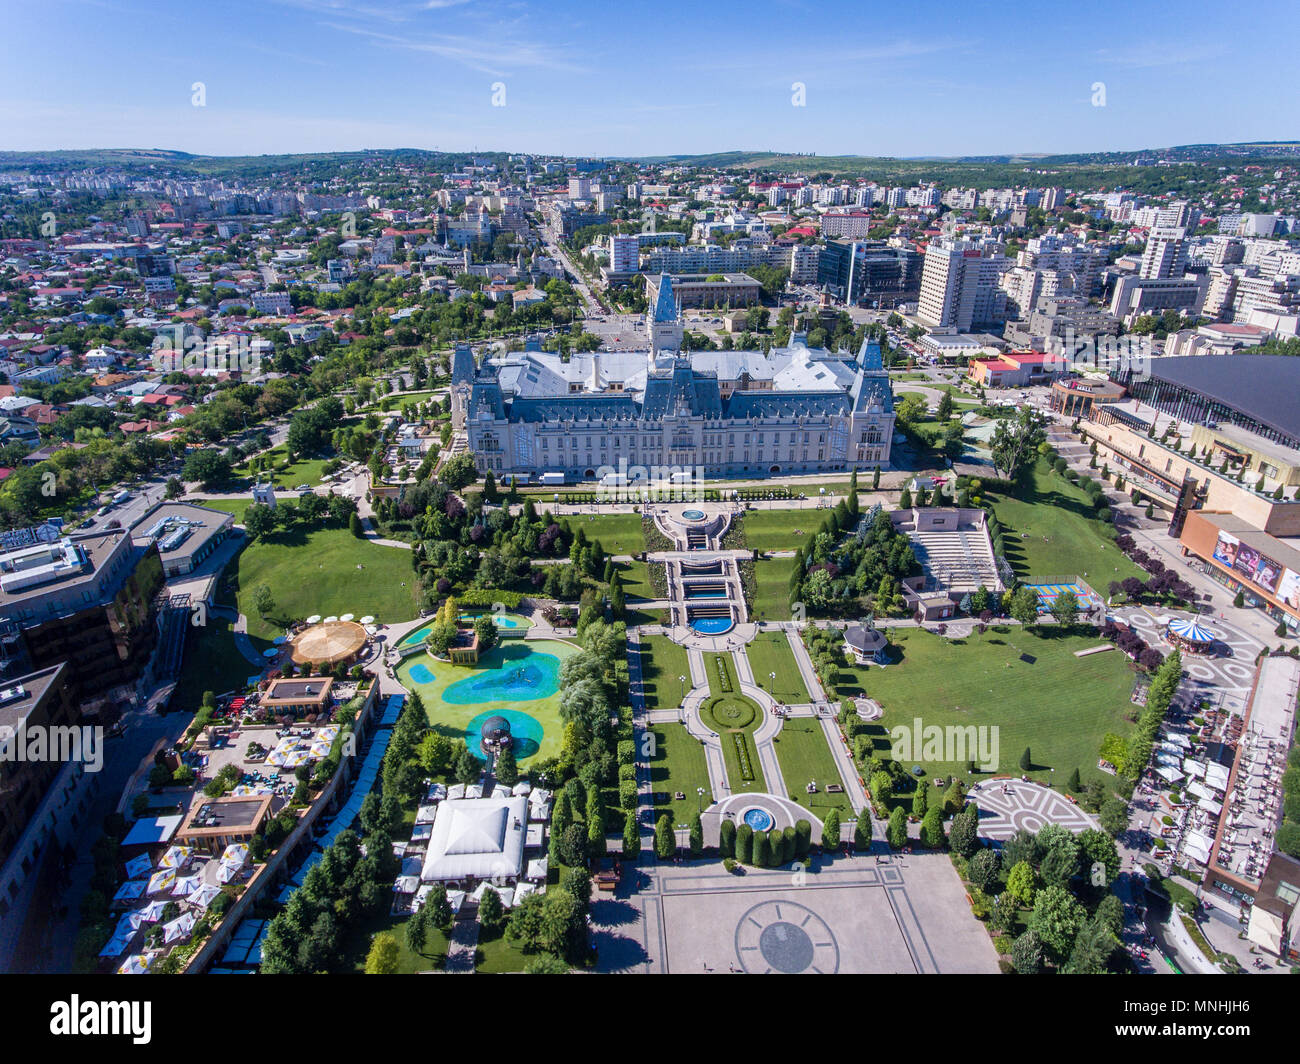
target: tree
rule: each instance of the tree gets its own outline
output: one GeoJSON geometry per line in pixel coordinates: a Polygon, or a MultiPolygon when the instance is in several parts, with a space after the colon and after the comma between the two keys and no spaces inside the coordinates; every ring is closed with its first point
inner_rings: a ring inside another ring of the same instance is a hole
{"type": "Polygon", "coordinates": [[[1017,480],[1037,455],[1038,447],[1046,438],[1043,428],[1044,421],[1041,415],[1031,407],[1023,406],[1015,417],[998,420],[990,442],[993,464],[1000,476],[1012,481],[1017,480]]]}
{"type": "Polygon", "coordinates": [[[1041,938],[1032,930],[1027,930],[1016,939],[1012,948],[1012,963],[1017,973],[1024,975],[1035,975],[1041,973],[1044,958],[1041,938]]]}
{"type": "Polygon", "coordinates": [[[220,451],[213,449],[202,449],[191,452],[185,462],[182,473],[185,481],[198,482],[202,488],[209,489],[222,486],[231,479],[232,471],[229,459],[220,451]]]}
{"type": "Polygon", "coordinates": [[[470,784],[476,782],[480,777],[481,771],[479,762],[466,748],[461,753],[457,760],[455,771],[457,781],[464,784],[470,784]]]}
{"type": "Polygon", "coordinates": [[[1106,974],[1110,968],[1110,960],[1119,944],[1117,937],[1105,923],[1095,919],[1082,926],[1076,937],[1068,961],[1061,969],[1064,974],[1087,975],[1106,974]]]}
{"type": "Polygon", "coordinates": [[[738,826],[736,834],[736,860],[747,865],[753,863],[753,839],[754,835],[752,827],[748,823],[743,823],[738,826]]]}
{"type": "Polygon", "coordinates": [[[427,935],[429,910],[426,906],[416,911],[408,921],[405,930],[405,936],[407,947],[413,954],[420,955],[424,951],[427,935]]]}
{"type": "Polygon", "coordinates": [[[479,905],[478,912],[479,922],[483,930],[489,932],[494,932],[503,926],[506,918],[506,912],[499,893],[491,887],[486,887],[479,905]]]}
{"type": "Polygon", "coordinates": [[[907,817],[902,807],[895,807],[890,814],[887,829],[887,840],[892,849],[902,849],[908,844],[908,837],[907,817]]]}
{"type": "Polygon", "coordinates": [[[1029,921],[1029,928],[1037,934],[1047,950],[1056,960],[1061,961],[1068,957],[1078,933],[1086,920],[1086,913],[1081,904],[1062,886],[1047,886],[1035,896],[1033,912],[1029,921]]]}
{"type": "Polygon", "coordinates": [[[853,843],[855,851],[863,853],[869,852],[872,844],[872,821],[869,807],[865,806],[860,812],[854,826],[853,843]]]}
{"type": "Polygon", "coordinates": [[[996,883],[1000,865],[1000,857],[997,851],[991,848],[985,848],[978,851],[970,860],[968,867],[968,877],[971,883],[982,890],[987,891],[996,883]]]}
{"type": "Polygon", "coordinates": [[[753,864],[757,867],[767,867],[773,864],[771,841],[768,831],[755,832],[753,840],[753,864]]]}
{"type": "Polygon", "coordinates": [[[1020,860],[1012,867],[1007,879],[1007,892],[1020,904],[1026,906],[1032,905],[1035,891],[1035,873],[1028,861],[1020,860]]]}
{"type": "Polygon", "coordinates": [[[924,846],[934,849],[942,849],[946,841],[943,825],[943,811],[938,805],[929,809],[922,821],[920,832],[920,840],[924,846]]]}
{"type": "Polygon", "coordinates": [[[635,807],[628,810],[625,817],[623,840],[623,854],[625,859],[635,860],[639,859],[641,848],[640,829],[638,815],[638,811],[635,807]]]}
{"type": "Polygon", "coordinates": [[[450,904],[445,886],[436,882],[428,894],[423,911],[427,914],[428,923],[444,933],[449,931],[455,919],[455,914],[450,904]]]}
{"type": "Polygon", "coordinates": [[[691,857],[698,857],[702,854],[704,846],[702,824],[700,811],[698,809],[691,812],[689,819],[689,844],[691,857]]]}
{"type": "Polygon", "coordinates": [[[272,533],[277,527],[276,511],[266,504],[252,504],[246,509],[244,517],[244,527],[250,539],[256,539],[272,533]]]}
{"type": "Polygon", "coordinates": [[[929,800],[928,797],[928,789],[923,781],[918,781],[916,787],[913,797],[911,809],[912,815],[919,820],[923,819],[928,809],[929,800]]]}
{"type": "Polygon", "coordinates": [[[940,398],[937,408],[937,417],[941,422],[945,422],[952,418],[954,407],[954,402],[951,393],[945,391],[940,398]]]}
{"type": "Polygon", "coordinates": [[[399,945],[395,936],[389,932],[380,932],[373,940],[365,962],[365,974],[374,974],[385,975],[397,973],[400,953],[399,945]]]}
{"type": "Polygon", "coordinates": [[[266,618],[275,608],[275,602],[273,594],[267,584],[258,584],[254,594],[254,603],[259,617],[266,618]]]}
{"type": "Polygon", "coordinates": [[[972,801],[953,820],[949,836],[950,849],[965,858],[971,858],[979,848],[978,829],[978,809],[972,801]]]}
{"type": "Polygon", "coordinates": [[[1128,829],[1128,808],[1126,803],[1117,798],[1110,798],[1103,803],[1099,812],[1099,819],[1103,830],[1114,839],[1128,829]]]}
{"type": "Polygon", "coordinates": [[[363,524],[358,514],[354,511],[349,517],[349,530],[354,537],[360,539],[365,537],[365,532],[363,524]]]}
{"type": "Polygon", "coordinates": [[[823,822],[822,844],[823,850],[830,851],[838,849],[841,843],[841,820],[838,808],[832,808],[827,814],[823,822]]]}
{"type": "Polygon", "coordinates": [[[656,856],[661,860],[667,860],[673,856],[676,846],[671,816],[663,813],[656,824],[655,839],[655,848],[656,856]]]}
{"type": "Polygon", "coordinates": [[[1078,794],[1082,789],[1081,777],[1079,768],[1075,766],[1067,782],[1066,787],[1067,791],[1074,794],[1078,794]]]}
{"type": "Polygon", "coordinates": [[[1053,616],[1060,625],[1068,627],[1076,623],[1080,609],[1078,598],[1072,590],[1066,590],[1056,596],[1049,608],[1053,616]]]}
{"type": "Polygon", "coordinates": [[[1104,832],[1093,829],[1086,829],[1077,836],[1080,858],[1084,864],[1084,873],[1093,886],[1107,886],[1117,878],[1121,867],[1121,862],[1114,839],[1104,832]]]}
{"type": "Polygon", "coordinates": [[[512,746],[506,746],[496,755],[494,765],[494,773],[498,781],[504,786],[511,787],[518,783],[519,775],[516,761],[512,746]]]}
{"type": "Polygon", "coordinates": [[[1009,611],[1012,617],[1023,625],[1029,626],[1035,624],[1038,618],[1039,600],[1036,592],[1032,588],[1025,586],[1016,590],[1012,596],[1009,611]]]}

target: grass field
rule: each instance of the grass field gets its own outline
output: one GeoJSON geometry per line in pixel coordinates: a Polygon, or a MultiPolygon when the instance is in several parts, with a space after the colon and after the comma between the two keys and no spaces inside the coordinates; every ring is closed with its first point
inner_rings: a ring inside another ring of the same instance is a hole
{"type": "MultiPolygon", "coordinates": [[[[894,629],[890,639],[902,651],[902,663],[884,668],[842,670],[836,697],[851,696],[865,691],[885,708],[878,745],[888,746],[888,730],[898,727],[912,728],[913,718],[920,717],[924,726],[997,726],[999,773],[1022,774],[1018,763],[1026,746],[1032,751],[1032,777],[1062,786],[1076,766],[1084,778],[1106,779],[1096,767],[1101,740],[1108,731],[1127,737],[1132,729],[1125,716],[1129,713],[1133,674],[1127,659],[1116,651],[1075,658],[1075,651],[1099,645],[1098,638],[1080,635],[1036,634],[1014,627],[1002,635],[993,630],[964,640],[950,640],[916,629],[894,629]]],[[[966,761],[924,762],[913,755],[907,764],[920,763],[931,774],[957,773],[968,778],[966,761]]]]}
{"type": "Polygon", "coordinates": [[[789,580],[795,564],[794,557],[758,561],[755,565],[756,593],[751,612],[753,620],[791,620],[789,604],[789,580]]]}
{"type": "MultiPolygon", "coordinates": [[[[199,708],[204,691],[210,690],[218,695],[234,690],[242,690],[246,679],[259,671],[257,667],[248,662],[235,645],[231,621],[209,612],[205,626],[188,628],[182,667],[178,682],[169,702],[169,711],[195,712],[199,708]]],[[[252,639],[253,645],[259,652],[272,645],[266,640],[252,639]]]]}
{"type": "Polygon", "coordinates": [[[705,724],[717,731],[732,793],[749,792],[765,792],[767,788],[763,770],[759,762],[753,736],[763,719],[763,711],[752,700],[739,693],[739,684],[731,654],[705,652],[704,663],[710,690],[710,698],[720,698],[717,715],[704,714],[705,724]],[[745,723],[737,727],[727,727],[729,704],[736,707],[745,723]],[[741,744],[746,748],[752,779],[746,780],[743,773],[740,750],[741,744]],[[730,691],[725,690],[719,671],[718,660],[729,677],[730,691]],[[745,715],[746,708],[753,712],[745,715]]]}
{"type": "Polygon", "coordinates": [[[1018,499],[989,491],[1003,535],[1006,556],[1021,581],[1037,576],[1074,575],[1083,577],[1104,598],[1108,584],[1131,576],[1144,579],[1145,573],[1113,545],[1113,527],[1097,519],[1086,494],[1040,461],[1018,499]]]}
{"type": "Polygon", "coordinates": [[[237,576],[239,609],[247,616],[250,636],[270,639],[282,633],[282,625],[260,618],[254,605],[255,588],[264,583],[270,588],[275,603],[270,615],[277,619],[348,613],[374,616],[384,624],[410,620],[417,615],[416,586],[408,550],[381,546],[354,537],[347,529],[327,528],[308,532],[296,529],[253,541],[237,556],[228,570],[237,576]]]}
{"type": "MultiPolygon", "coordinates": [[[[407,689],[419,691],[433,729],[454,739],[465,738],[467,727],[474,718],[492,711],[510,710],[525,714],[542,727],[538,748],[529,753],[520,750],[519,741],[522,738],[518,725],[512,727],[516,740],[516,755],[521,766],[537,755],[544,758],[559,755],[563,728],[559,715],[559,686],[549,685],[549,693],[543,693],[542,698],[518,699],[503,691],[502,697],[492,697],[487,693],[474,702],[447,702],[442,696],[453,685],[498,670],[498,677],[504,678],[511,669],[528,663],[539,664],[535,655],[552,655],[560,662],[579,652],[574,645],[556,640],[507,641],[481,657],[476,665],[456,665],[438,660],[427,653],[414,654],[404,660],[396,672],[400,681],[407,689]]],[[[547,685],[537,689],[547,692],[547,685]]]]}
{"type": "Polygon", "coordinates": [[[589,542],[599,541],[607,554],[626,555],[638,553],[645,550],[641,514],[600,514],[596,515],[572,515],[561,518],[562,523],[566,525],[576,534],[576,530],[581,526],[589,542]]]}
{"type": "Polygon", "coordinates": [[[348,928],[343,939],[342,960],[338,973],[364,973],[366,957],[375,936],[382,932],[391,932],[399,945],[397,974],[412,974],[444,968],[448,944],[447,937],[440,931],[430,928],[427,933],[424,948],[417,954],[408,947],[406,940],[406,926],[410,919],[409,915],[395,915],[386,911],[362,920],[348,928]]]}
{"type": "Polygon", "coordinates": [[[787,703],[808,703],[811,698],[784,632],[760,632],[745,649],[757,684],[772,695],[776,700],[787,703]],[[773,671],[776,675],[775,683],[768,677],[773,671]]]}
{"type": "Polygon", "coordinates": [[[648,564],[661,564],[634,561],[616,563],[626,599],[652,599],[656,597],[648,575],[648,564]]]}
{"type": "Polygon", "coordinates": [[[655,797],[654,814],[656,819],[665,812],[671,814],[674,824],[685,823],[691,811],[696,809],[700,801],[697,788],[704,788],[703,805],[706,809],[714,800],[710,786],[704,749],[698,741],[690,736],[683,724],[663,723],[649,729],[654,738],[654,754],[650,760],[650,779],[655,797]],[[672,796],[679,791],[686,796],[679,801],[672,796]]]}
{"type": "Polygon", "coordinates": [[[786,718],[774,745],[789,797],[822,820],[833,807],[839,809],[842,817],[852,817],[852,809],[847,794],[827,794],[827,784],[844,784],[830,751],[821,725],[815,718],[786,718]],[[815,782],[818,788],[817,794],[807,794],[806,787],[809,782],[815,782]]]}
{"type": "Polygon", "coordinates": [[[690,690],[691,679],[686,650],[662,635],[642,636],[639,642],[641,671],[646,709],[651,710],[680,706],[684,692],[690,690]],[[678,676],[686,676],[685,686],[679,681],[678,676]]]}
{"type": "Polygon", "coordinates": [[[749,548],[764,551],[795,550],[800,546],[808,543],[812,535],[825,517],[826,513],[817,509],[816,504],[810,501],[803,509],[748,510],[744,516],[744,525],[746,544],[749,548]]]}
{"type": "MultiPolygon", "coordinates": [[[[274,468],[273,481],[278,489],[292,489],[303,483],[315,486],[320,481],[323,467],[329,459],[326,458],[311,458],[294,461],[283,468],[274,468]]],[[[278,467],[287,460],[288,453],[284,445],[280,445],[259,456],[263,460],[264,468],[261,475],[264,479],[269,475],[265,468],[265,463],[269,461],[278,467]]],[[[235,476],[252,480],[254,475],[248,464],[244,463],[234,468],[235,476]]]]}

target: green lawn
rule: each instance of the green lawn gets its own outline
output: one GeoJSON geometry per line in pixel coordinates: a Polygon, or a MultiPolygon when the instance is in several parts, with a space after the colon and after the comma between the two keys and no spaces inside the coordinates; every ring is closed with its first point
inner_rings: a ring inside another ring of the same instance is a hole
{"type": "MultiPolygon", "coordinates": [[[[262,459],[264,466],[261,475],[264,479],[269,475],[265,463],[269,461],[274,463],[273,481],[276,487],[282,489],[293,489],[301,484],[306,483],[313,486],[320,482],[323,467],[329,458],[314,458],[300,459],[280,467],[287,459],[288,453],[284,445],[280,445],[257,457],[262,459]]],[[[253,480],[254,474],[247,462],[234,468],[235,476],[253,480]]]]}
{"type": "Polygon", "coordinates": [[[382,546],[354,537],[347,529],[327,528],[308,532],[296,529],[259,539],[245,547],[227,570],[237,576],[239,609],[248,617],[250,635],[269,639],[281,634],[283,625],[260,618],[254,605],[255,588],[264,583],[270,588],[275,603],[271,615],[275,620],[347,613],[373,615],[383,623],[397,623],[415,618],[417,582],[411,568],[411,556],[408,550],[382,546]]]}
{"type": "Polygon", "coordinates": [[[363,973],[367,955],[374,937],[381,932],[391,932],[396,939],[399,949],[397,974],[409,974],[443,968],[448,946],[447,936],[432,927],[428,930],[423,950],[418,954],[409,949],[406,940],[406,925],[411,917],[407,915],[394,915],[386,910],[348,927],[344,934],[342,952],[343,958],[337,973],[363,973]]]}
{"type": "Polygon", "coordinates": [[[1002,527],[1006,558],[1022,581],[1044,576],[1081,575],[1104,598],[1108,584],[1131,576],[1144,579],[1146,574],[1113,545],[1113,527],[1097,519],[1085,492],[1055,473],[1045,462],[1040,461],[1017,499],[993,492],[987,493],[1002,527]]]}
{"type": "Polygon", "coordinates": [[[639,642],[641,670],[645,703],[648,710],[677,707],[682,703],[683,685],[677,677],[686,676],[684,691],[690,691],[691,679],[686,650],[662,635],[642,636],[639,642]]]}
{"type": "MultiPolygon", "coordinates": [[[[1101,740],[1108,731],[1127,737],[1132,729],[1125,717],[1131,710],[1132,669],[1126,657],[1114,651],[1077,658],[1074,652],[1100,644],[1095,636],[1059,635],[1049,628],[1041,636],[1017,627],[1000,634],[994,630],[959,641],[914,629],[894,629],[890,639],[902,652],[901,663],[881,669],[842,669],[836,698],[867,692],[885,708],[878,746],[888,746],[887,730],[902,726],[910,729],[917,716],[924,726],[996,726],[998,730],[998,774],[1020,775],[1019,761],[1026,746],[1032,750],[1032,777],[1063,787],[1071,771],[1078,766],[1083,777],[1108,780],[1096,767],[1101,740]]],[[[927,762],[913,755],[907,764],[921,763],[930,774],[968,776],[965,761],[927,762]]]]}
{"type": "Polygon", "coordinates": [[[562,723],[559,716],[559,683],[541,683],[535,692],[542,696],[528,699],[513,697],[509,692],[490,687],[473,701],[447,701],[441,696],[454,684],[475,678],[506,679],[512,670],[525,665],[552,667],[557,680],[559,666],[579,650],[572,644],[555,640],[509,640],[483,655],[476,665],[456,665],[435,659],[426,652],[408,656],[397,669],[398,679],[407,689],[419,691],[433,728],[454,739],[464,738],[468,726],[474,718],[489,712],[507,710],[525,714],[542,727],[536,747],[530,750],[521,749],[520,742],[528,738],[515,723],[513,729],[516,741],[516,756],[521,766],[536,756],[547,758],[559,755],[562,738],[562,723]],[[537,655],[551,655],[558,663],[543,662],[537,655]]]}
{"type": "Polygon", "coordinates": [[[809,542],[812,534],[827,514],[818,510],[815,503],[808,502],[803,509],[778,509],[745,511],[744,524],[746,544],[749,548],[761,551],[786,550],[792,551],[809,542]]]}
{"type": "Polygon", "coordinates": [[[648,566],[652,564],[659,565],[662,569],[662,563],[648,563],[635,560],[617,563],[617,566],[626,599],[653,599],[657,597],[650,582],[648,572],[648,566]]]}
{"type": "Polygon", "coordinates": [[[800,672],[786,636],[783,632],[760,632],[745,649],[757,684],[779,701],[789,703],[806,703],[812,700],[800,672]],[[772,672],[777,676],[774,683],[769,677],[772,672]]]}
{"type": "Polygon", "coordinates": [[[755,563],[756,594],[752,607],[752,620],[791,620],[789,603],[789,580],[795,564],[795,558],[762,559],[755,563]]]}
{"type": "Polygon", "coordinates": [[[846,793],[828,794],[825,787],[829,784],[844,784],[830,751],[821,725],[815,718],[786,718],[774,743],[778,760],[790,798],[823,820],[831,808],[839,809],[842,817],[852,817],[852,808],[846,793]],[[815,782],[819,791],[809,795],[805,788],[809,782],[815,782]]]}
{"type": "MultiPolygon", "coordinates": [[[[182,667],[178,682],[169,703],[169,711],[195,712],[199,708],[204,691],[211,690],[217,695],[243,689],[246,679],[259,671],[257,667],[248,662],[236,647],[231,622],[227,619],[209,612],[205,626],[188,628],[182,667]]],[[[270,646],[269,641],[254,639],[253,644],[259,652],[270,646]]]]}
{"type": "Polygon", "coordinates": [[[589,542],[599,541],[607,554],[618,555],[627,555],[639,553],[645,549],[641,514],[591,514],[565,516],[560,520],[575,533],[580,526],[589,542]]]}
{"type": "Polygon", "coordinates": [[[705,724],[718,733],[729,782],[732,792],[765,792],[767,788],[763,770],[759,762],[753,736],[763,719],[763,712],[759,706],[740,692],[734,662],[730,654],[705,652],[704,661],[711,697],[721,699],[713,709],[702,714],[705,724]],[[746,752],[752,779],[745,780],[741,758],[742,747],[746,752]],[[724,687],[718,661],[730,682],[724,687]]]}
{"type": "Polygon", "coordinates": [[[245,513],[252,504],[251,499],[240,499],[205,498],[194,500],[200,505],[205,507],[234,515],[235,523],[242,525],[245,513]]]}
{"type": "Polygon", "coordinates": [[[475,971],[479,973],[521,973],[534,955],[525,954],[521,949],[506,941],[503,928],[489,936],[481,931],[475,953],[475,971]]]}
{"type": "Polygon", "coordinates": [[[676,723],[655,724],[649,731],[654,739],[654,752],[650,760],[650,779],[655,797],[654,806],[655,820],[664,813],[670,813],[674,824],[685,823],[691,811],[695,810],[701,801],[696,788],[704,788],[703,805],[706,809],[714,800],[710,786],[704,749],[700,742],[689,735],[684,725],[676,723]],[[686,796],[679,801],[672,796],[679,791],[686,796]]]}

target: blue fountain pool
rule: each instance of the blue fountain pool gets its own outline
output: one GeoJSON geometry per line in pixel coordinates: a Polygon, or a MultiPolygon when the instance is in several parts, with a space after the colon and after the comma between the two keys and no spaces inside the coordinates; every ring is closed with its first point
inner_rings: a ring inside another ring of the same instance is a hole
{"type": "Polygon", "coordinates": [[[774,820],[771,814],[764,809],[753,807],[746,810],[742,816],[743,821],[755,831],[768,831],[774,826],[774,820]]]}
{"type": "Polygon", "coordinates": [[[688,521],[702,521],[706,516],[703,510],[693,509],[683,511],[682,518],[688,521]]]}
{"type": "Polygon", "coordinates": [[[725,616],[717,617],[701,617],[691,620],[690,627],[695,631],[701,634],[722,634],[731,630],[734,625],[732,618],[725,616]]]}
{"type": "Polygon", "coordinates": [[[470,752],[480,760],[484,760],[481,744],[482,728],[486,721],[495,717],[504,717],[510,725],[513,751],[517,760],[533,756],[539,750],[544,731],[542,724],[529,714],[517,710],[501,709],[482,713],[472,719],[466,727],[465,738],[470,752]]]}
{"type": "Polygon", "coordinates": [[[549,697],[557,692],[561,660],[553,655],[530,650],[523,659],[512,655],[494,667],[477,671],[474,675],[449,686],[441,695],[442,700],[450,704],[464,705],[494,701],[531,701],[549,697]]]}

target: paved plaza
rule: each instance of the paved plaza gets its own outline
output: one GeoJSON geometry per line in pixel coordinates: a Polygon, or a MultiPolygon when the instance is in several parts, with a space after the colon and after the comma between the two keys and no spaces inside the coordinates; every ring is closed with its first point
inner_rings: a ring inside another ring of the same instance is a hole
{"type": "Polygon", "coordinates": [[[716,860],[664,865],[644,864],[633,870],[615,898],[593,898],[592,916],[599,971],[652,973],[997,973],[997,959],[986,929],[972,916],[959,880],[946,854],[862,855],[815,861],[813,870],[747,869],[743,875],[727,874],[716,860]]]}
{"type": "Polygon", "coordinates": [[[976,803],[980,812],[979,835],[994,841],[1006,841],[1021,829],[1036,833],[1049,824],[1058,824],[1075,833],[1100,826],[1095,819],[1060,793],[1033,782],[1024,782],[1018,779],[984,781],[971,788],[967,797],[976,803]]]}

